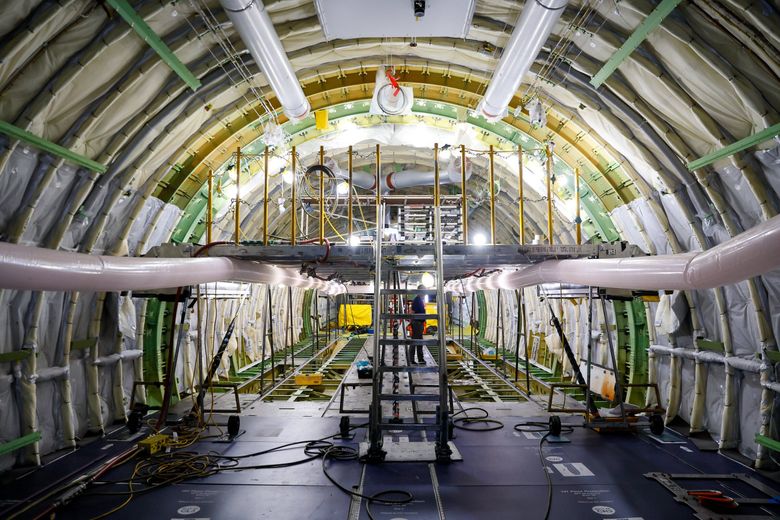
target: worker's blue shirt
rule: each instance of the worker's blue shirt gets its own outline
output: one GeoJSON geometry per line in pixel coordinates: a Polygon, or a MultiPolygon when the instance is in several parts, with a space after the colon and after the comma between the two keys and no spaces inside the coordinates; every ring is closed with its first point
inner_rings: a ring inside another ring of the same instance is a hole
{"type": "Polygon", "coordinates": [[[422,296],[418,295],[414,299],[412,303],[412,313],[426,314],[425,304],[422,296]]]}

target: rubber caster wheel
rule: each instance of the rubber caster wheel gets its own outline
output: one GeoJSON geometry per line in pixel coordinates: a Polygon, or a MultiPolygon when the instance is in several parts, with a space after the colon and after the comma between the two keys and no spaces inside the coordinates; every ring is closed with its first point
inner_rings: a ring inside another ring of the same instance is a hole
{"type": "Polygon", "coordinates": [[[130,433],[137,433],[140,429],[142,425],[143,417],[143,413],[138,410],[133,410],[128,416],[126,425],[130,433]]]}
{"type": "Polygon", "coordinates": [[[549,435],[557,437],[560,436],[562,430],[562,426],[561,422],[560,417],[556,416],[551,416],[549,419],[549,435]]]}
{"type": "Polygon", "coordinates": [[[659,436],[663,434],[665,427],[664,422],[662,416],[658,414],[650,415],[650,431],[655,435],[659,436]]]}
{"type": "Polygon", "coordinates": [[[240,428],[240,417],[237,415],[231,415],[228,419],[227,429],[229,437],[234,437],[238,435],[240,428]]]}

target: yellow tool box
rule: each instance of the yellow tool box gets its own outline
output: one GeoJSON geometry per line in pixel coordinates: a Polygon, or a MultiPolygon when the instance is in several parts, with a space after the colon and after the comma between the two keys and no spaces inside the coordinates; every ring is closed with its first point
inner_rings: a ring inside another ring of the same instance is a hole
{"type": "Polygon", "coordinates": [[[295,384],[301,386],[313,386],[322,385],[323,381],[323,375],[320,373],[315,373],[311,374],[299,374],[295,376],[295,384]]]}

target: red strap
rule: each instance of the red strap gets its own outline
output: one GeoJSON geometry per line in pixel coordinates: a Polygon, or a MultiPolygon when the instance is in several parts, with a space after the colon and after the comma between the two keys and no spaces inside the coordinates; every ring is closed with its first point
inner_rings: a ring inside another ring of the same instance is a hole
{"type": "Polygon", "coordinates": [[[398,95],[400,91],[400,87],[398,82],[396,78],[394,78],[390,71],[386,69],[386,75],[394,89],[393,93],[394,97],[398,95]]]}

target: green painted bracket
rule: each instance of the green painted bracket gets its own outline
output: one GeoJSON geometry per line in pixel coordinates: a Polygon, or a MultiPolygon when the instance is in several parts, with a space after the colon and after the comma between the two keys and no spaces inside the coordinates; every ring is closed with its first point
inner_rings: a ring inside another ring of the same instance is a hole
{"type": "Polygon", "coordinates": [[[721,342],[700,338],[696,340],[696,344],[700,350],[705,350],[723,353],[725,352],[725,348],[723,343],[721,342]]]}
{"type": "Polygon", "coordinates": [[[24,447],[39,441],[41,438],[40,432],[35,431],[31,433],[2,444],[0,444],[0,455],[5,455],[24,447]]]}
{"type": "Polygon", "coordinates": [[[765,353],[764,354],[767,359],[768,360],[773,363],[777,363],[780,362],[780,352],[778,351],[773,351],[767,350],[763,352],[765,353]]]}
{"type": "Polygon", "coordinates": [[[618,67],[646,38],[649,33],[659,25],[676,7],[683,0],[663,0],[634,31],[623,44],[591,79],[590,84],[596,88],[600,87],[606,80],[618,67]]]}
{"type": "Polygon", "coordinates": [[[0,363],[6,363],[22,361],[30,356],[32,352],[31,350],[20,350],[4,353],[0,353],[0,363]]]}
{"type": "Polygon", "coordinates": [[[755,438],[755,442],[760,445],[774,451],[780,451],[780,441],[775,440],[765,436],[756,433],[755,438]]]}
{"type": "Polygon", "coordinates": [[[709,154],[708,154],[688,163],[687,167],[689,171],[693,171],[709,165],[718,160],[732,155],[776,136],[780,134],[780,122],[767,128],[762,131],[747,137],[709,154]]]}
{"type": "Polygon", "coordinates": [[[0,121],[0,132],[18,140],[26,142],[44,151],[52,154],[91,170],[100,173],[105,173],[107,170],[107,166],[92,160],[84,156],[35,135],[9,123],[4,121],[0,121]]]}
{"type": "Polygon", "coordinates": [[[176,56],[171,50],[154,31],[130,5],[126,0],[106,0],[145,42],[154,49],[163,61],[194,91],[198,89],[201,85],[200,81],[176,56]]]}

